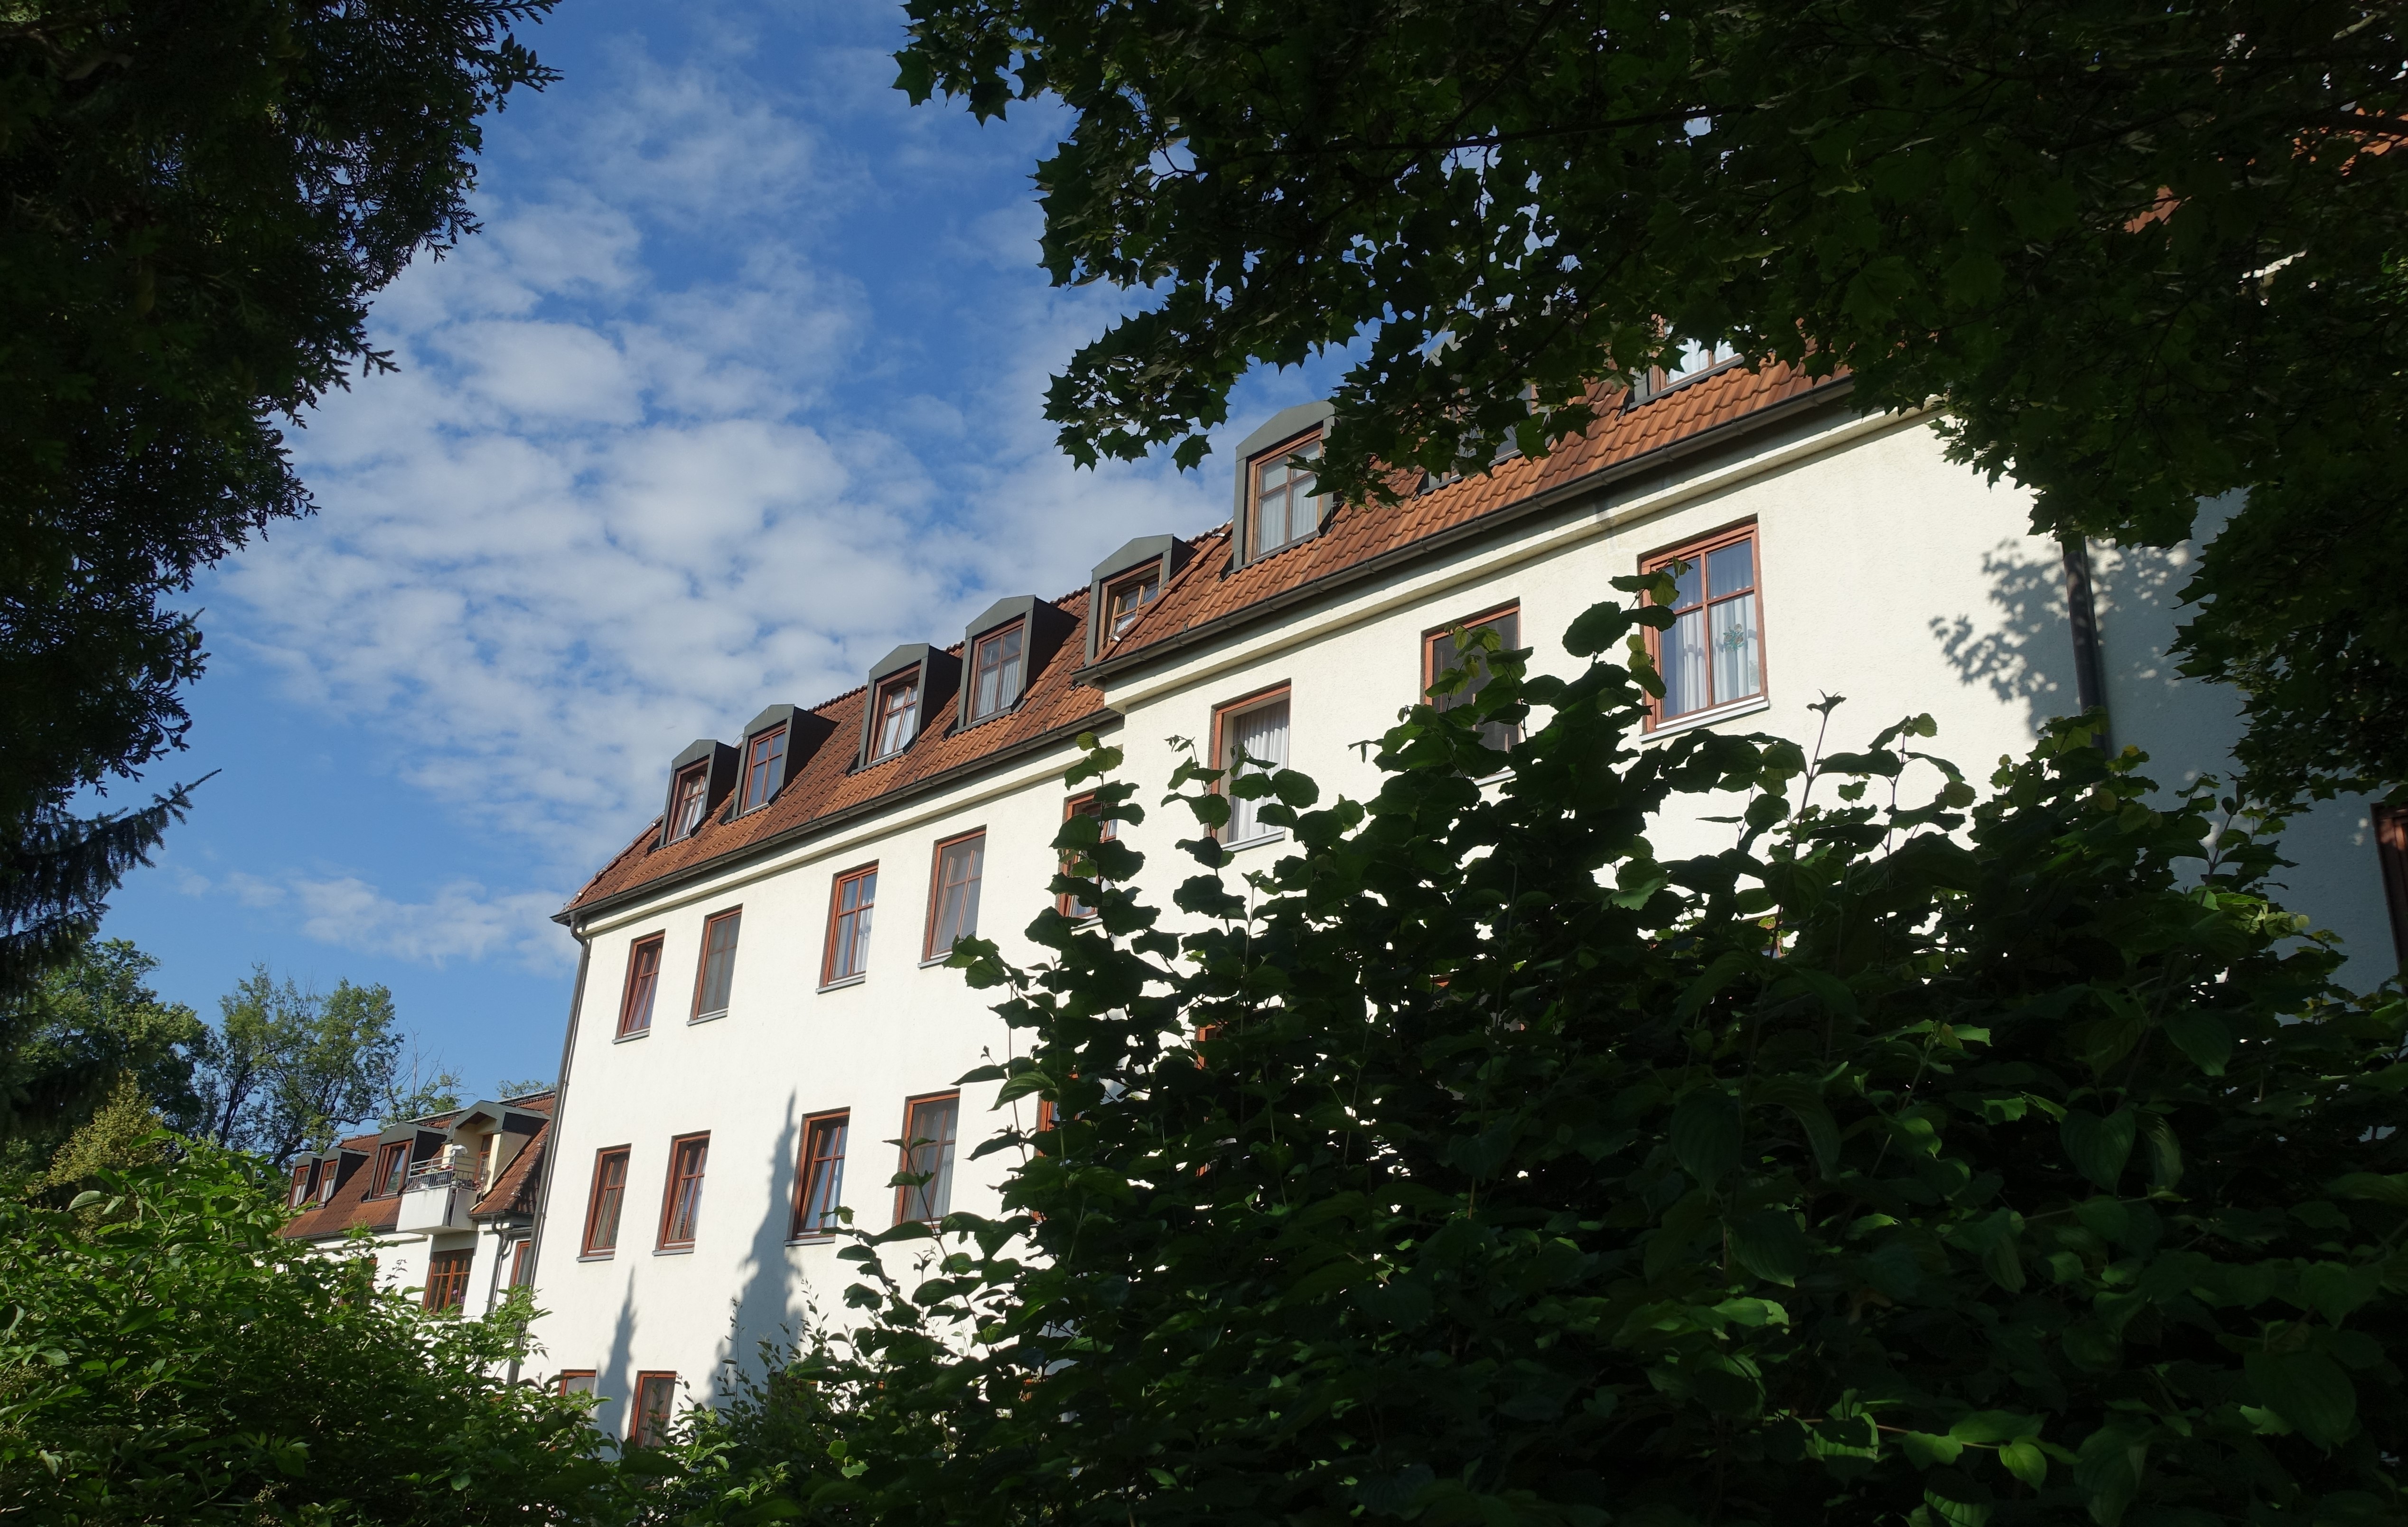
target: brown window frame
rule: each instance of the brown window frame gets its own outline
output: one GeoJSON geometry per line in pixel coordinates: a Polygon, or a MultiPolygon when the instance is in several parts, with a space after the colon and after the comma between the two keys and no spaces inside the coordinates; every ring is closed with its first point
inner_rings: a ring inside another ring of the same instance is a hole
{"type": "Polygon", "coordinates": [[[1116,642],[1142,618],[1143,612],[1160,598],[1164,580],[1161,564],[1158,560],[1106,584],[1101,617],[1103,644],[1116,642]],[[1120,596],[1127,590],[1148,588],[1153,592],[1125,609],[1120,607],[1120,596]]]}
{"type": "Polygon", "coordinates": [[[657,999],[659,979],[665,950],[666,932],[657,932],[631,942],[623,986],[622,1004],[615,1038],[630,1038],[649,1033],[657,999]],[[641,1008],[638,1014],[638,980],[648,983],[642,993],[641,1008]],[[652,964],[649,970],[640,969],[643,958],[649,950],[652,964]]]}
{"type": "Polygon", "coordinates": [[[467,1285],[473,1267],[475,1252],[472,1249],[432,1251],[422,1298],[423,1307],[432,1313],[465,1312],[467,1285]]]}
{"type": "MultiPolygon", "coordinates": [[[[949,940],[943,949],[938,949],[939,918],[946,887],[942,878],[947,850],[974,841],[978,843],[976,874],[958,883],[982,889],[986,829],[980,827],[939,841],[932,849],[930,885],[922,963],[933,963],[951,957],[953,941],[949,940]]],[[[973,890],[968,929],[955,935],[954,939],[977,936],[978,893],[973,890]]]]}
{"type": "MultiPolygon", "coordinates": [[[[832,878],[824,947],[823,967],[820,984],[822,990],[864,979],[867,973],[867,948],[861,948],[856,967],[840,973],[836,969],[839,925],[847,919],[875,913],[879,863],[874,861],[836,874],[832,878]],[[842,906],[846,886],[864,879],[870,881],[867,901],[847,912],[842,906]]],[[[866,935],[856,931],[853,941],[866,945],[866,935]]]]}
{"type": "Polygon", "coordinates": [[[512,1242],[511,1262],[505,1287],[515,1288],[530,1286],[534,1241],[531,1235],[512,1242]]]}
{"type": "Polygon", "coordinates": [[[1693,370],[1677,374],[1660,364],[1651,366],[1631,392],[1630,406],[1640,406],[1744,363],[1745,355],[1734,347],[1727,356],[1713,353],[1724,346],[1724,342],[1718,341],[1706,347],[1708,358],[1705,364],[1693,370]]]}
{"type": "Polygon", "coordinates": [[[825,1110],[804,1117],[790,1223],[789,1242],[825,1240],[836,1234],[836,1226],[827,1222],[842,1206],[843,1170],[849,1147],[850,1109],[825,1110]],[[827,1204],[819,1206],[821,1224],[809,1224],[817,1169],[823,1162],[832,1162],[835,1169],[827,1204]],[[824,1132],[835,1133],[836,1149],[832,1155],[817,1149],[824,1132]]]}
{"type": "Polygon", "coordinates": [[[660,1446],[673,1419],[678,1375],[673,1371],[647,1370],[634,1375],[633,1395],[630,1400],[625,1441],[628,1447],[648,1448],[660,1446]],[[655,1386],[666,1390],[667,1398],[656,1412],[646,1404],[648,1393],[655,1386]]]}
{"type": "MultiPolygon", "coordinates": [[[[1073,893],[1064,892],[1057,899],[1056,906],[1061,915],[1081,921],[1088,920],[1099,916],[1099,910],[1081,904],[1073,893]]],[[[1066,824],[1072,817],[1082,814],[1095,815],[1098,803],[1097,792],[1090,792],[1067,799],[1063,818],[1066,824]]],[[[1101,838],[1107,841],[1116,840],[1119,822],[1115,820],[1100,820],[1101,838]]],[[[1066,876],[1071,875],[1072,859],[1064,859],[1060,872],[1066,876]]],[[[1109,891],[1113,883],[1097,878],[1099,886],[1109,891]]]]}
{"type": "MultiPolygon", "coordinates": [[[[1228,721],[1276,702],[1285,702],[1289,706],[1289,734],[1291,757],[1293,753],[1295,717],[1292,681],[1285,680],[1214,706],[1211,730],[1211,766],[1225,772],[1211,786],[1212,792],[1226,795],[1231,780],[1226,756],[1226,728],[1228,721]]],[[[1223,843],[1250,843],[1266,840],[1275,835],[1284,835],[1285,830],[1273,828],[1246,838],[1235,838],[1228,835],[1235,824],[1238,803],[1233,797],[1231,820],[1211,835],[1223,843]]]]}
{"type": "Polygon", "coordinates": [[[711,914],[705,919],[699,949],[695,990],[688,1021],[696,1022],[725,1015],[732,1001],[734,970],[740,936],[740,919],[743,907],[739,905],[711,914]],[[736,931],[725,952],[726,991],[719,1006],[705,1008],[704,1002],[710,977],[712,956],[711,942],[717,929],[730,922],[736,923],[736,931]]]}
{"type": "Polygon", "coordinates": [[[587,1209],[580,1238],[580,1257],[606,1258],[614,1255],[624,1226],[626,1191],[631,1176],[631,1145],[597,1149],[590,1179],[587,1209]],[[619,1167],[617,1183],[609,1185],[617,1194],[609,1229],[610,1240],[603,1244],[595,1240],[606,1185],[606,1163],[615,1157],[619,1167]]]}
{"type": "Polygon", "coordinates": [[[577,1370],[563,1370],[556,1376],[554,1388],[556,1393],[564,1397],[576,1392],[594,1393],[598,1383],[598,1370],[580,1369],[577,1370]],[[585,1388],[581,1391],[571,1388],[572,1380],[582,1379],[586,1381],[585,1388]]]}
{"type": "Polygon", "coordinates": [[[702,1186],[707,1177],[707,1165],[710,1134],[707,1130],[673,1137],[669,1143],[668,1162],[655,1250],[687,1250],[696,1243],[702,1186]],[[681,1184],[688,1181],[695,1184],[683,1238],[673,1238],[671,1234],[680,1206],[679,1194],[681,1184]],[[690,1177],[682,1171],[690,1150],[699,1158],[690,1177]]]}
{"type": "MultiPolygon", "coordinates": [[[[1739,595],[1717,596],[1705,581],[1704,560],[1710,554],[1743,541],[1752,541],[1751,562],[1753,580],[1746,592],[1756,599],[1756,688],[1749,693],[1731,697],[1713,696],[1707,704],[1668,716],[1664,709],[1666,697],[1650,698],[1646,726],[1647,731],[1722,711],[1770,695],[1770,642],[1762,536],[1759,521],[1749,521],[1694,537],[1640,559],[1641,576],[1668,571],[1674,563],[1695,564],[1699,568],[1700,605],[1710,630],[1713,607],[1739,595]]],[[[1646,649],[1660,676],[1663,672],[1662,633],[1650,626],[1645,629],[1646,649]]],[[[1707,661],[1708,684],[1711,691],[1713,663],[1710,649],[1707,661]]]]}
{"type": "Polygon", "coordinates": [[[293,1170],[293,1177],[289,1196],[288,1207],[296,1209],[308,1200],[312,1185],[311,1180],[315,1171],[314,1163],[296,1163],[293,1170]]]}
{"type": "Polygon", "coordinates": [[[377,1199],[397,1197],[407,1185],[409,1149],[411,1145],[410,1141],[393,1141],[380,1146],[374,1163],[374,1173],[365,1198],[377,1199]],[[397,1182],[389,1163],[397,1163],[400,1170],[397,1182]]]}
{"type": "Polygon", "coordinates": [[[864,762],[865,765],[900,755],[907,750],[917,735],[920,708],[924,699],[923,692],[924,677],[920,665],[916,664],[880,680],[871,692],[869,699],[871,706],[869,748],[876,749],[886,731],[889,713],[888,696],[897,692],[908,690],[911,696],[910,707],[901,729],[905,735],[891,749],[870,752],[864,762]]]}
{"type": "MultiPolygon", "coordinates": [[[[1312,529],[1291,536],[1269,548],[1262,544],[1262,473],[1268,464],[1282,464],[1309,446],[1325,449],[1326,428],[1318,424],[1272,448],[1255,453],[1246,461],[1245,522],[1242,528],[1246,538],[1246,561],[1251,562],[1317,536],[1327,518],[1328,507],[1325,504],[1312,515],[1312,529]]],[[[1293,475],[1283,489],[1290,525],[1297,505],[1293,487],[1295,478],[1293,475]]],[[[1309,474],[1318,487],[1318,471],[1309,474]]],[[[1304,503],[1314,502],[1313,495],[1307,494],[1304,503]]]]}
{"type": "Polygon", "coordinates": [[[969,725],[1010,713],[1027,692],[1027,671],[1030,645],[1026,621],[1015,619],[979,635],[971,644],[969,670],[965,678],[970,695],[966,708],[969,725]],[[1016,650],[996,659],[995,666],[998,675],[996,702],[991,707],[981,709],[982,685],[988,650],[1000,648],[1008,637],[1019,637],[1016,650]],[[1010,664],[1012,688],[1008,696],[1002,692],[1000,675],[1007,664],[1010,664]]]}
{"type": "Polygon", "coordinates": [[[2408,806],[2378,805],[2372,807],[2371,820],[2376,841],[2379,865],[2397,962],[2403,971],[2408,971],[2408,806]]]}
{"type": "Polygon", "coordinates": [[[747,739],[742,777],[739,780],[738,815],[766,807],[776,792],[769,781],[785,759],[790,731],[788,724],[781,723],[765,729],[747,739]],[[762,755],[763,749],[773,741],[778,745],[774,754],[765,759],[762,755]]]}
{"type": "Polygon", "coordinates": [[[668,841],[676,843],[697,834],[708,818],[710,792],[709,780],[710,760],[704,760],[691,764],[677,773],[672,783],[668,841]],[[686,807],[689,801],[698,803],[689,816],[686,807]],[[691,792],[686,789],[690,780],[698,787],[691,792]]]}
{"type": "MultiPolygon", "coordinates": [[[[935,1184],[913,1185],[898,1182],[896,1187],[895,1225],[912,1222],[936,1223],[950,1210],[951,1173],[959,1144],[961,1110],[958,1089],[907,1097],[898,1154],[897,1177],[913,1172],[910,1142],[917,1137],[912,1127],[922,1108],[949,1101],[953,1104],[952,1137],[932,1143],[945,1147],[942,1170],[936,1175],[944,1186],[946,1204],[932,1217],[912,1217],[907,1212],[914,1206],[910,1197],[935,1184]]],[[[930,1206],[924,1202],[919,1206],[930,1206]]]]}
{"type": "MultiPolygon", "coordinates": [[[[1513,634],[1503,642],[1507,650],[1518,649],[1520,606],[1517,600],[1501,604],[1480,614],[1438,626],[1423,633],[1421,700],[1443,712],[1466,704],[1490,678],[1484,662],[1481,676],[1465,689],[1445,696],[1432,696],[1429,690],[1444,668],[1440,667],[1438,649],[1458,627],[1468,634],[1491,627],[1509,617],[1514,622],[1513,634]]],[[[1518,726],[1507,727],[1492,722],[1481,730],[1492,746],[1501,752],[1519,742],[1523,734],[1518,726]]]]}

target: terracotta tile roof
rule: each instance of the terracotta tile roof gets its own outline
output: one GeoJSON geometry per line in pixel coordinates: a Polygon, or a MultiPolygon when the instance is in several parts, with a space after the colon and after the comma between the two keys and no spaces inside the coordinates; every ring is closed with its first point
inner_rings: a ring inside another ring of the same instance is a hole
{"type": "MultiPolygon", "coordinates": [[[[781,838],[1038,738],[1117,720],[1102,704],[1099,692],[1074,684],[1072,677],[1084,651],[1087,590],[1052,602],[1076,621],[1051,658],[1034,677],[1017,707],[1004,715],[957,732],[952,722],[953,701],[945,701],[946,720],[931,726],[898,755],[856,770],[853,766],[867,695],[859,688],[810,708],[833,723],[833,729],[769,805],[729,821],[717,810],[689,837],[656,849],[657,818],[579,892],[563,914],[563,919],[616,895],[669,878],[777,838],[781,838]]],[[[961,642],[944,649],[959,658],[961,642]]]]}
{"type": "MultiPolygon", "coordinates": [[[[508,1166],[497,1177],[494,1186],[468,1210],[472,1220],[534,1213],[536,1194],[541,1180],[541,1163],[549,1147],[552,1123],[548,1119],[527,1140],[508,1166]]],[[[548,1112],[551,1105],[547,1098],[543,1110],[548,1112]]]]}
{"type": "Polygon", "coordinates": [[[1822,392],[1838,396],[1846,378],[1812,378],[1784,365],[1755,372],[1737,367],[1708,375],[1636,407],[1625,407],[1621,389],[1599,392],[1600,420],[1584,437],[1560,444],[1544,460],[1515,459],[1480,478],[1459,480],[1391,507],[1342,507],[1319,535],[1233,571],[1228,569],[1228,525],[1191,540],[1194,554],[1136,623],[1092,669],[1079,669],[1085,640],[1086,590],[1054,603],[1079,621],[1011,715],[957,733],[949,725],[932,727],[899,757],[856,771],[852,768],[867,697],[858,688],[811,708],[834,729],[770,806],[729,822],[719,811],[687,839],[656,849],[657,817],[574,896],[558,919],[566,923],[614,899],[705,869],[776,841],[792,837],[1025,742],[1119,719],[1082,680],[1189,632],[1246,615],[1249,610],[1450,532],[1475,529],[1483,520],[1501,519],[1579,481],[1696,439],[1708,432],[1822,392]]]}
{"type": "Polygon", "coordinates": [[[400,1201],[398,1196],[378,1199],[367,1198],[380,1137],[372,1133],[339,1141],[338,1149],[364,1155],[368,1158],[354,1169],[332,1198],[300,1213],[287,1223],[280,1234],[289,1238],[319,1238],[344,1235],[356,1226],[379,1232],[391,1232],[396,1221],[400,1201]]]}
{"type": "MultiPolygon", "coordinates": [[[[285,1237],[313,1239],[343,1236],[357,1227],[384,1234],[395,1229],[401,1197],[368,1198],[380,1137],[376,1133],[341,1139],[337,1149],[366,1157],[331,1198],[295,1215],[280,1231],[285,1237]]],[[[508,1101],[510,1111],[546,1116],[487,1192],[470,1209],[471,1218],[491,1218],[511,1213],[532,1212],[534,1192],[540,1180],[540,1164],[548,1145],[555,1094],[546,1092],[508,1101]]],[[[457,1110],[411,1121],[422,1127],[438,1131],[461,1117],[457,1110]]]]}

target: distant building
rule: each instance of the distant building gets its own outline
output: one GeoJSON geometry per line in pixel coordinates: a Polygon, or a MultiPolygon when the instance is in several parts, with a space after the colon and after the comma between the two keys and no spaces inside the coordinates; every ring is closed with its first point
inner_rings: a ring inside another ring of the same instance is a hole
{"type": "MultiPolygon", "coordinates": [[[[538,1257],[541,1340],[560,1383],[602,1393],[601,1423],[640,1434],[683,1393],[709,1397],[723,1359],[746,1360],[810,1303],[835,1316],[853,1274],[826,1232],[839,1205],[866,1228],[994,1206],[1010,1154],[968,1159],[993,1126],[994,1084],[965,1092],[954,1080],[1015,1041],[944,959],[955,936],[976,932],[1029,959],[1022,930],[1046,900],[1058,824],[1084,803],[1061,782],[1082,732],[1110,734],[1154,817],[1128,835],[1151,859],[1138,889],[1158,908],[1196,863],[1170,847],[1195,824],[1152,805],[1187,737],[1214,764],[1243,753],[1309,772],[1327,799],[1378,789],[1368,748],[1450,663],[1453,626],[1494,626],[1541,672],[1577,673],[1559,635],[1622,575],[1678,567],[1678,622],[1656,646],[1669,692],[1648,727],[1658,737],[1706,726],[1816,742],[1822,696],[1846,694],[1827,745],[1851,749],[1902,715],[1935,716],[1933,749],[1982,778],[2000,756],[2026,753],[2048,718],[2103,705],[2116,743],[2142,746],[2165,783],[2229,768],[2232,696],[2179,679],[2165,658],[2185,555],[2063,547],[2028,530],[2029,496],[1948,462],[1927,417],[1856,415],[1846,382],[1698,355],[1632,396],[1608,395],[1587,436],[1469,480],[1430,481],[1400,507],[1333,508],[1311,493],[1328,408],[1307,405],[1268,420],[1239,448],[1231,523],[1199,536],[1132,540],[1063,597],[1000,600],[951,641],[901,646],[865,670],[859,689],[813,706],[769,704],[730,743],[703,738],[666,764],[664,807],[560,914],[582,948],[538,1257]],[[932,1180],[895,1187],[906,1165],[932,1180]]],[[[2371,986],[2396,968],[2374,813],[2344,799],[2301,818],[2289,838],[2291,903],[2351,939],[2354,978],[2371,986]]],[[[1727,844],[1726,804],[1693,803],[1651,834],[1667,855],[1727,844]]],[[[1225,835],[1235,876],[1289,850],[1283,834],[1241,808],[1225,835]]],[[[1004,1113],[1035,1124],[1029,1099],[1004,1113]]]]}
{"type": "Polygon", "coordinates": [[[343,1140],[327,1151],[295,1158],[288,1192],[297,1214],[281,1234],[340,1252],[357,1229],[366,1229],[380,1287],[415,1291],[428,1309],[482,1314],[494,1307],[508,1288],[525,1282],[532,1268],[532,1234],[550,1137],[554,1094],[548,1091],[496,1102],[483,1102],[343,1140]]]}

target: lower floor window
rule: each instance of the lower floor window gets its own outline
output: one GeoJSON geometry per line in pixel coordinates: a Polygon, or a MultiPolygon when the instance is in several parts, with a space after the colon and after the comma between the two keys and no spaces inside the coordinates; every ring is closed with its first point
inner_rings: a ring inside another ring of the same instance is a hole
{"type": "Polygon", "coordinates": [[[647,1372],[637,1375],[634,1409],[630,1420],[627,1439],[631,1446],[657,1447],[666,1440],[674,1411],[677,1377],[673,1372],[647,1372]]]}
{"type": "Polygon", "coordinates": [[[912,1101],[907,1109],[896,1211],[897,1223],[910,1220],[936,1221],[950,1212],[950,1196],[959,1102],[957,1093],[912,1101]]]}
{"type": "Polygon", "coordinates": [[[436,1252],[431,1258],[423,1296],[424,1308],[436,1312],[457,1312],[463,1308],[474,1254],[472,1249],[436,1252]]]}
{"type": "Polygon", "coordinates": [[[1754,528],[1719,534],[1647,561],[1641,571],[1667,574],[1672,580],[1673,625],[1650,635],[1664,690],[1656,719],[1660,721],[1750,698],[1764,692],[1759,574],[1754,528]]]}

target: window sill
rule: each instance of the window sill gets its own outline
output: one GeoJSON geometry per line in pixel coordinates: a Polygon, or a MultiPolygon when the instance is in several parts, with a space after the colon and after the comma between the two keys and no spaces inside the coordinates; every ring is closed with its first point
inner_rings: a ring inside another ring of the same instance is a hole
{"type": "Polygon", "coordinates": [[[838,1237],[833,1233],[819,1232],[807,1234],[790,1237],[785,1244],[790,1248],[796,1248],[829,1245],[835,1244],[838,1237]]]}
{"type": "Polygon", "coordinates": [[[1245,839],[1222,844],[1224,854],[1232,855],[1254,849],[1286,841],[1288,835],[1283,829],[1275,829],[1245,839]]]}
{"type": "Polygon", "coordinates": [[[614,1036],[613,1044],[622,1044],[642,1039],[649,1036],[650,1030],[649,1025],[644,1028],[619,1034],[614,1036]]]}
{"type": "MultiPolygon", "coordinates": [[[[919,962],[918,968],[926,969],[942,966],[948,963],[953,957],[953,950],[948,951],[926,958],[919,962]]],[[[974,937],[976,935],[966,935],[965,937],[974,937]]]]}
{"type": "Polygon", "coordinates": [[[867,980],[866,972],[846,977],[820,985],[815,991],[824,993],[861,985],[867,980]]]}
{"type": "Polygon", "coordinates": [[[692,1242],[674,1246],[656,1247],[652,1254],[656,1256],[672,1256],[690,1255],[694,1253],[695,1248],[692,1242]]]}
{"type": "Polygon", "coordinates": [[[1759,695],[1724,706],[1689,713],[1655,726],[1641,737],[1642,744],[1652,739],[1695,729],[1769,709],[1770,703],[1769,695],[1759,695]]]}
{"type": "Polygon", "coordinates": [[[724,1007],[713,1011],[695,1015],[688,1020],[689,1026],[718,1020],[726,1017],[729,1009],[724,1007]]]}
{"type": "Polygon", "coordinates": [[[577,1259],[580,1263],[605,1263],[614,1260],[615,1251],[600,1251],[598,1252],[581,1252],[577,1259]]]}

